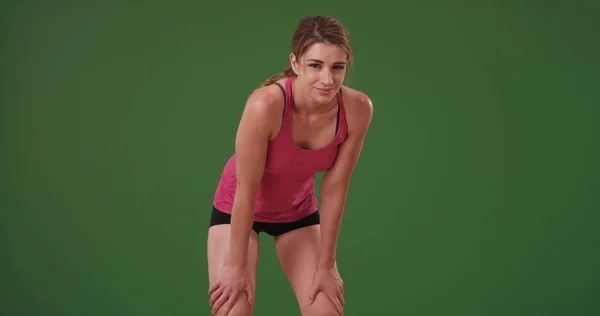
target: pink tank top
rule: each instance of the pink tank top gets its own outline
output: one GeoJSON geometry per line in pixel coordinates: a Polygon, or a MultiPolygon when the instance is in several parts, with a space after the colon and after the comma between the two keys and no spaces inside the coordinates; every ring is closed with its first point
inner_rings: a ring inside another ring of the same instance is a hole
{"type": "MultiPolygon", "coordinates": [[[[337,94],[339,106],[339,119],[337,131],[334,140],[327,146],[311,150],[303,149],[296,144],[292,136],[292,97],[291,84],[294,78],[290,76],[285,82],[286,101],[282,124],[278,135],[268,143],[265,170],[256,195],[254,221],[275,223],[295,221],[311,214],[317,210],[317,203],[315,195],[315,177],[318,172],[326,171],[335,161],[339,146],[347,137],[347,127],[345,111],[341,90],[337,94]]],[[[235,153],[226,163],[216,190],[213,203],[214,208],[231,215],[236,187],[236,158],[235,153]]]]}

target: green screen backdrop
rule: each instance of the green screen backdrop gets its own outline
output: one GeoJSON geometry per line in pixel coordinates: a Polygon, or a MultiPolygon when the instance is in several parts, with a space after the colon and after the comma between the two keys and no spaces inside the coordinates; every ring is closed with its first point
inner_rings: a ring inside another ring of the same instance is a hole
{"type": "MultiPolygon", "coordinates": [[[[347,84],[368,94],[374,102],[374,117],[361,158],[352,181],[337,254],[347,299],[346,315],[479,315],[483,316],[558,315],[600,315],[600,249],[599,146],[600,88],[599,1],[363,1],[347,2],[305,1],[223,1],[29,1],[3,1],[0,5],[0,314],[8,316],[35,315],[210,315],[207,291],[206,236],[212,198],[222,167],[233,152],[236,129],[246,97],[269,76],[287,67],[292,33],[299,19],[312,14],[332,15],[344,23],[351,33],[357,66],[347,84]]],[[[255,315],[300,315],[292,291],[279,266],[270,237],[262,236],[255,315]]]]}

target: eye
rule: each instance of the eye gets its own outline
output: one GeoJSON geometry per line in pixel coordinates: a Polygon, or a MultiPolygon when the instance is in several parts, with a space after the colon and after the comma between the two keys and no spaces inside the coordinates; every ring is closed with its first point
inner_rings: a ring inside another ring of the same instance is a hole
{"type": "Polygon", "coordinates": [[[341,70],[345,69],[344,68],[344,66],[334,66],[334,69],[341,70]]]}
{"type": "Polygon", "coordinates": [[[322,67],[319,65],[321,64],[319,64],[313,63],[315,64],[310,64],[309,67],[318,68],[322,67]]]}

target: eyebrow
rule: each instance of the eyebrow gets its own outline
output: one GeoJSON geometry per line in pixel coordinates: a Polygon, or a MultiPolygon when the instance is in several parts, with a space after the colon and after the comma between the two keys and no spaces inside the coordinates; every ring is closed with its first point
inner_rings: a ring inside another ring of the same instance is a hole
{"type": "MultiPolygon", "coordinates": [[[[320,63],[324,63],[323,61],[316,59],[307,59],[307,61],[311,61],[320,63]]],[[[344,64],[344,65],[348,63],[346,62],[336,62],[333,64],[344,64]]]]}

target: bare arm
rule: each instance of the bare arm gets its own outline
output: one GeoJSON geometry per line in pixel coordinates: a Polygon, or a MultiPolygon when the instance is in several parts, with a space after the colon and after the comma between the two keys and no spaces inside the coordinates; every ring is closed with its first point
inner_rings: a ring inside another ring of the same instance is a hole
{"type": "Polygon", "coordinates": [[[237,186],[233,206],[231,225],[230,252],[230,265],[246,267],[249,237],[252,226],[256,193],[264,170],[268,142],[273,129],[273,98],[263,91],[256,91],[249,97],[238,128],[236,139],[236,166],[237,186]]]}
{"type": "Polygon", "coordinates": [[[366,134],[371,121],[373,109],[372,104],[366,95],[360,93],[354,101],[352,118],[348,117],[349,126],[348,137],[340,147],[336,160],[332,166],[325,174],[322,181],[321,190],[321,228],[322,232],[321,236],[321,250],[319,262],[319,268],[330,268],[334,266],[336,261],[336,249],[341,222],[346,200],[347,193],[351,177],[360,155],[366,134]]]}

